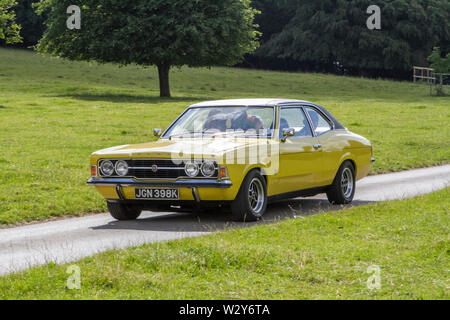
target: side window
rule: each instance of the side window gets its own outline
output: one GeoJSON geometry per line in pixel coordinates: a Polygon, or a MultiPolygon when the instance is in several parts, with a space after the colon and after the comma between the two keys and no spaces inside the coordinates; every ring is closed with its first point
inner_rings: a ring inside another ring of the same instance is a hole
{"type": "Polygon", "coordinates": [[[280,112],[280,131],[279,135],[282,136],[282,129],[293,128],[295,129],[295,137],[312,137],[312,132],[309,123],[305,114],[301,108],[282,108],[280,112]]]}
{"type": "Polygon", "coordinates": [[[332,128],[331,124],[319,113],[314,109],[309,107],[305,107],[305,109],[310,117],[312,122],[313,130],[317,136],[331,130],[332,128]]]}

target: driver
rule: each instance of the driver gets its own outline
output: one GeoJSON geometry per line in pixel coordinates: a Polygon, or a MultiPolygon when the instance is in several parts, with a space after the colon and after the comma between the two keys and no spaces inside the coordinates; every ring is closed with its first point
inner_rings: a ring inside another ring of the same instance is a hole
{"type": "Polygon", "coordinates": [[[226,122],[227,118],[225,114],[224,114],[220,111],[222,110],[214,109],[209,112],[209,113],[203,127],[203,131],[207,131],[212,130],[222,132],[226,131],[226,122]]]}

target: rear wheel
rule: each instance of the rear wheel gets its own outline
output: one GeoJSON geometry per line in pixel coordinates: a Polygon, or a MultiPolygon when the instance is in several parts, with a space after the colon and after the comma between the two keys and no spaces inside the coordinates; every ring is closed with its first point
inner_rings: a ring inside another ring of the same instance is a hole
{"type": "Polygon", "coordinates": [[[137,219],[140,215],[142,211],[142,210],[136,208],[131,206],[128,206],[122,203],[114,202],[109,202],[108,200],[107,205],[108,209],[112,217],[116,219],[121,221],[128,220],[133,220],[137,219]]]}
{"type": "Polygon", "coordinates": [[[355,186],[356,181],[355,176],[355,170],[353,165],[350,161],[345,161],[340,167],[336,176],[333,183],[327,192],[327,197],[331,204],[347,204],[352,202],[354,197],[356,184],[355,186]]]}
{"type": "Polygon", "coordinates": [[[267,188],[265,180],[261,174],[258,171],[254,170],[247,175],[243,182],[236,198],[231,205],[232,217],[234,221],[240,221],[247,222],[259,220],[265,213],[267,206],[267,188]]]}

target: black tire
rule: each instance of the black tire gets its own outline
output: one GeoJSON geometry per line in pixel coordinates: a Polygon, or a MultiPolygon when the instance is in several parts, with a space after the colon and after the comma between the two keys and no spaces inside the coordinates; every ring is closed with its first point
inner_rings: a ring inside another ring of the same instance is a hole
{"type": "Polygon", "coordinates": [[[265,179],[257,170],[253,170],[246,176],[235,199],[231,204],[232,217],[233,221],[245,222],[258,221],[264,214],[267,207],[267,188],[265,179]],[[255,190],[255,196],[250,196],[254,194],[250,189],[255,190]]]}
{"type": "Polygon", "coordinates": [[[345,161],[341,166],[338,171],[333,183],[329,188],[327,192],[327,197],[330,203],[338,205],[344,204],[348,204],[352,202],[354,197],[356,186],[355,169],[353,165],[350,161],[345,161]],[[351,190],[347,189],[351,186],[351,190]],[[346,184],[346,178],[348,179],[346,184]],[[351,181],[349,180],[351,176],[351,181]],[[347,188],[344,186],[347,185],[347,188]]]}
{"type": "Polygon", "coordinates": [[[140,215],[142,211],[142,210],[128,206],[122,203],[114,202],[109,202],[108,200],[107,205],[108,209],[112,217],[120,221],[133,220],[137,219],[140,215]]]}

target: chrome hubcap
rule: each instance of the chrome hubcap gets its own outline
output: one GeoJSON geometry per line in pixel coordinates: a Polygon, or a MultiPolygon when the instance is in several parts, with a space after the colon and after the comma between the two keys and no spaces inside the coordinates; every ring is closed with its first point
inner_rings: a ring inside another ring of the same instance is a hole
{"type": "Polygon", "coordinates": [[[249,205],[253,212],[257,214],[258,214],[262,211],[264,204],[264,189],[262,183],[259,179],[255,178],[251,181],[248,192],[248,199],[249,205]]]}
{"type": "Polygon", "coordinates": [[[349,168],[345,168],[343,171],[341,181],[341,188],[345,198],[350,198],[352,194],[354,186],[353,180],[353,176],[352,172],[349,168]]]}

